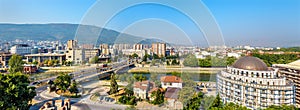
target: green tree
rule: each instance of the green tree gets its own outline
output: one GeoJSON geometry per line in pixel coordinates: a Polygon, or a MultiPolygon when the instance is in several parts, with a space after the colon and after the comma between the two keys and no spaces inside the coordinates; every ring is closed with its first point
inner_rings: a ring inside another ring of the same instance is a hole
{"type": "Polygon", "coordinates": [[[184,66],[195,67],[199,66],[198,65],[198,60],[195,55],[191,54],[190,54],[184,59],[183,64],[184,66]]]}
{"type": "Polygon", "coordinates": [[[78,87],[77,88],[78,83],[74,80],[73,80],[70,86],[69,90],[71,93],[75,93],[75,95],[76,97],[79,92],[78,87]]]}
{"type": "Polygon", "coordinates": [[[149,57],[150,59],[150,55],[146,53],[143,57],[142,61],[143,60],[145,63],[149,57]]]}
{"type": "Polygon", "coordinates": [[[218,107],[219,108],[223,107],[223,102],[222,102],[220,97],[218,93],[210,108],[214,107],[218,107]]]}
{"type": "Polygon", "coordinates": [[[237,59],[238,58],[232,57],[227,57],[226,62],[227,65],[232,65],[237,59]]]}
{"type": "Polygon", "coordinates": [[[54,61],[53,60],[49,60],[47,64],[49,66],[53,66],[54,65],[54,61]]]}
{"type": "Polygon", "coordinates": [[[54,83],[58,89],[62,90],[62,92],[65,92],[70,86],[71,85],[71,81],[72,77],[70,75],[61,73],[54,81],[54,83]]]}
{"type": "Polygon", "coordinates": [[[22,110],[29,109],[30,105],[27,104],[33,99],[36,94],[35,89],[35,87],[29,86],[28,85],[30,82],[27,75],[25,75],[19,72],[16,73],[8,74],[0,74],[0,96],[1,94],[0,101],[0,109],[3,110],[18,110],[16,109],[22,110]]]}
{"type": "Polygon", "coordinates": [[[140,57],[135,53],[133,53],[131,56],[133,58],[135,58],[140,57]]]}
{"type": "Polygon", "coordinates": [[[54,65],[58,65],[59,64],[59,60],[53,60],[54,65]]]}
{"type": "Polygon", "coordinates": [[[290,105],[284,105],[278,106],[272,105],[265,109],[266,110],[300,110],[295,107],[296,106],[290,105]]]}
{"type": "Polygon", "coordinates": [[[38,65],[38,63],[39,62],[35,61],[31,64],[38,65]]]}
{"type": "Polygon", "coordinates": [[[9,59],[9,72],[11,73],[22,72],[23,70],[23,66],[24,62],[22,60],[22,56],[14,54],[15,55],[11,55],[13,56],[9,59]]]}
{"type": "Polygon", "coordinates": [[[153,59],[159,59],[159,56],[157,54],[153,54],[153,59]]]}
{"type": "Polygon", "coordinates": [[[150,102],[155,105],[156,105],[164,103],[164,92],[162,92],[160,88],[156,90],[157,91],[152,92],[151,97],[155,99],[154,100],[150,102]]]}
{"type": "Polygon", "coordinates": [[[98,63],[99,59],[99,58],[100,57],[96,56],[94,57],[90,60],[90,64],[91,63],[93,64],[98,63]]]}
{"type": "Polygon", "coordinates": [[[188,100],[186,106],[182,109],[184,110],[197,110],[201,107],[199,106],[204,102],[202,100],[204,95],[202,94],[204,93],[200,92],[196,95],[192,97],[194,98],[191,98],[189,101],[188,100]]]}
{"type": "Polygon", "coordinates": [[[110,88],[109,94],[113,94],[118,92],[118,85],[116,81],[115,73],[114,73],[112,74],[111,75],[110,88]]]}
{"type": "Polygon", "coordinates": [[[133,77],[138,81],[142,81],[147,80],[147,77],[142,75],[143,74],[136,75],[138,74],[134,74],[133,77]]]}

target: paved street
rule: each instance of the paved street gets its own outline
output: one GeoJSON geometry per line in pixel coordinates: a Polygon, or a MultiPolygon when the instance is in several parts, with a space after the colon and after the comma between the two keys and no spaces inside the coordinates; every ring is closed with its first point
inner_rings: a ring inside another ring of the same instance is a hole
{"type": "MultiPolygon", "coordinates": [[[[87,110],[99,110],[100,107],[101,109],[102,110],[109,110],[113,108],[120,109],[124,109],[128,106],[113,104],[107,104],[95,103],[91,102],[89,99],[90,94],[89,93],[87,94],[83,98],[79,98],[74,100],[72,98],[71,102],[73,103],[72,106],[74,106],[74,109],[87,110]]],[[[87,86],[91,84],[96,83],[98,79],[93,77],[97,77],[97,72],[95,68],[88,68],[76,72],[70,73],[74,75],[74,79],[85,79],[81,81],[81,85],[83,86],[87,86]]],[[[47,90],[47,85],[44,86],[38,87],[37,86],[36,91],[37,95],[33,99],[40,103],[38,103],[34,105],[29,109],[34,110],[36,110],[40,108],[44,102],[52,99],[56,99],[59,97],[57,96],[52,96],[51,98],[51,94],[45,94],[47,90]]],[[[119,63],[121,64],[117,63],[111,64],[116,68],[120,68],[124,67],[124,62],[119,63]]],[[[38,81],[41,82],[45,82],[49,80],[53,80],[57,77],[53,77],[45,79],[38,81]]]]}

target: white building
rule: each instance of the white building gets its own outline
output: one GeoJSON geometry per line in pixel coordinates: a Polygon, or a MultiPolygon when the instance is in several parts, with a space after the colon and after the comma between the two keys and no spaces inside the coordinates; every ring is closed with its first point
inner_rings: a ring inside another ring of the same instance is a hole
{"type": "Polygon", "coordinates": [[[241,54],[237,53],[227,53],[228,58],[229,57],[233,57],[238,58],[242,55],[241,54]]]}
{"type": "Polygon", "coordinates": [[[267,67],[267,66],[264,62],[257,58],[249,56],[246,56],[241,58],[232,65],[227,67],[227,69],[217,74],[217,90],[224,103],[233,102],[237,104],[245,106],[251,109],[259,109],[259,108],[263,109],[268,107],[272,105],[295,105],[295,88],[293,83],[280,76],[277,70],[272,69],[267,67]]]}
{"type": "Polygon", "coordinates": [[[74,49],[68,49],[66,52],[66,61],[69,61],[74,63],[75,64],[81,64],[86,62],[84,62],[85,60],[85,53],[84,49],[78,49],[72,48],[74,49]]]}
{"type": "Polygon", "coordinates": [[[166,88],[170,87],[175,88],[180,88],[181,90],[182,86],[182,79],[180,77],[174,76],[165,76],[161,77],[161,84],[162,88],[166,89],[166,88]]]}
{"type": "Polygon", "coordinates": [[[135,82],[134,85],[133,92],[134,90],[134,95],[139,98],[143,99],[147,99],[148,97],[150,100],[151,93],[156,90],[158,89],[156,88],[155,87],[155,83],[150,81],[144,81],[140,82],[135,82]]]}
{"type": "Polygon", "coordinates": [[[22,55],[30,54],[31,52],[32,47],[28,46],[30,45],[24,44],[18,44],[16,45],[15,45],[10,48],[10,52],[13,54],[17,54],[22,55]]]}

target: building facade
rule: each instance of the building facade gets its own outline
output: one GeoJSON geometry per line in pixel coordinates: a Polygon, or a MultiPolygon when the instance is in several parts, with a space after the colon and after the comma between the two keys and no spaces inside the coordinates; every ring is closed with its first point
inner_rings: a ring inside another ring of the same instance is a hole
{"type": "Polygon", "coordinates": [[[160,57],[165,57],[166,55],[166,43],[152,43],[152,53],[158,55],[160,57]]]}
{"type": "Polygon", "coordinates": [[[297,61],[287,64],[277,64],[271,65],[275,68],[279,69],[279,73],[283,76],[287,78],[288,80],[292,81],[295,85],[296,89],[295,92],[296,90],[295,97],[296,105],[299,109],[300,105],[300,60],[297,60],[297,61]]]}
{"type": "Polygon", "coordinates": [[[41,63],[45,61],[46,60],[58,60],[59,62],[59,64],[63,64],[61,63],[66,60],[66,54],[49,53],[41,53],[39,54],[31,54],[25,55],[27,63],[28,62],[35,62],[35,61],[39,63],[41,63]]]}
{"type": "Polygon", "coordinates": [[[143,81],[141,82],[135,82],[134,85],[133,91],[135,96],[139,98],[144,99],[150,98],[152,92],[158,89],[156,88],[155,87],[155,83],[150,81],[143,81]]]}
{"type": "Polygon", "coordinates": [[[66,52],[66,61],[69,61],[75,64],[83,64],[85,60],[85,53],[84,49],[78,49],[74,48],[72,49],[68,49],[66,52]]]}
{"type": "Polygon", "coordinates": [[[13,54],[24,55],[32,53],[31,52],[32,47],[28,46],[30,45],[24,44],[19,44],[15,45],[10,48],[10,52],[13,54]]]}
{"type": "Polygon", "coordinates": [[[182,86],[182,79],[180,77],[174,76],[164,76],[162,77],[161,78],[161,84],[162,88],[166,89],[170,87],[173,88],[180,88],[181,90],[182,86]]]}
{"type": "Polygon", "coordinates": [[[68,40],[67,43],[67,51],[69,49],[78,48],[78,44],[77,40],[68,40]]]}
{"type": "Polygon", "coordinates": [[[284,77],[281,77],[276,69],[268,68],[264,62],[257,58],[249,56],[245,56],[236,61],[232,66],[228,66],[225,70],[217,74],[217,90],[224,103],[232,102],[238,104],[245,106],[251,109],[259,109],[259,108],[263,109],[268,107],[272,105],[295,105],[295,88],[293,83],[289,81],[284,77]]]}
{"type": "Polygon", "coordinates": [[[0,65],[1,67],[0,68],[8,68],[9,59],[11,58],[12,54],[8,53],[4,52],[6,53],[0,53],[0,65]]]}

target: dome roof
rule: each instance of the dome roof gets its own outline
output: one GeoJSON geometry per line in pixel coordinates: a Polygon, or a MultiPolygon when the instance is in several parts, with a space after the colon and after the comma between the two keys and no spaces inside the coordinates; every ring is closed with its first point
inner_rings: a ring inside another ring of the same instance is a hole
{"type": "Polygon", "coordinates": [[[267,71],[268,69],[267,65],[261,60],[258,58],[250,56],[247,56],[243,57],[237,60],[232,66],[232,67],[242,69],[248,70],[261,71],[267,71]]]}

